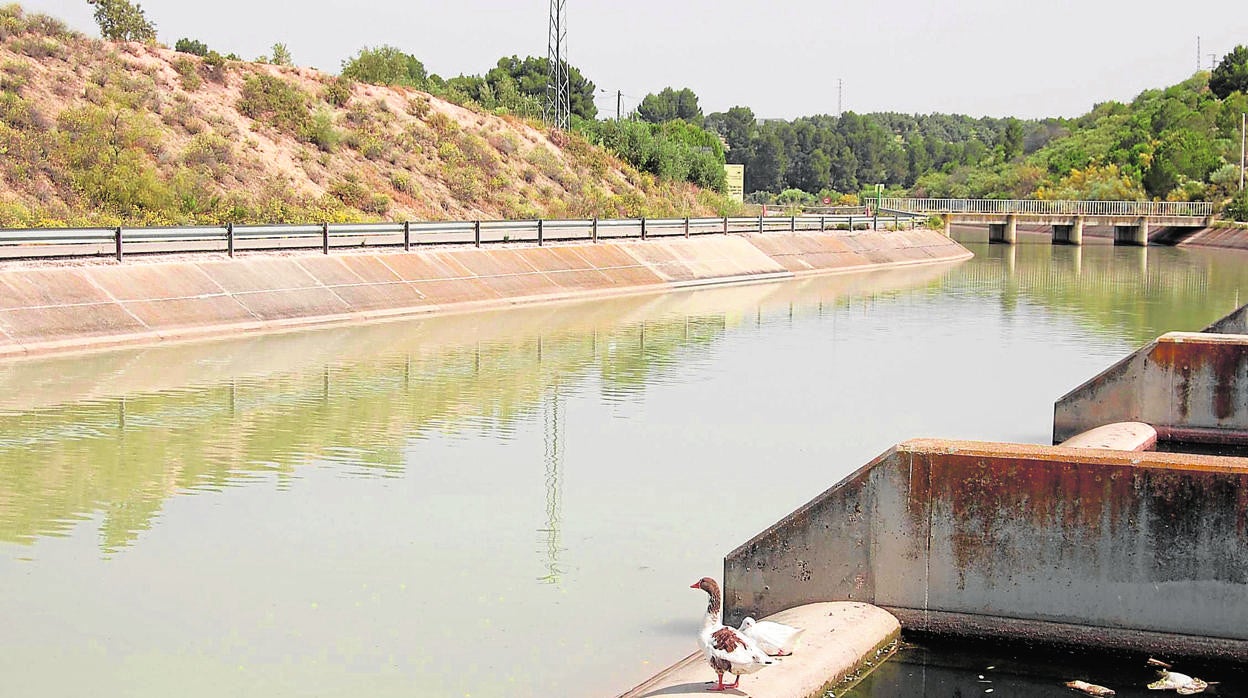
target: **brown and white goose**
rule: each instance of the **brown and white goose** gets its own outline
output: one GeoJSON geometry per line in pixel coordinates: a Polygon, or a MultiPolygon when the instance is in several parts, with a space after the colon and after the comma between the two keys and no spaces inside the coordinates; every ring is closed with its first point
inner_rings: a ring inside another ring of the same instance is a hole
{"type": "Polygon", "coordinates": [[[706,660],[717,674],[718,682],[707,690],[720,691],[738,686],[741,675],[756,672],[774,661],[752,640],[736,629],[723,625],[722,618],[722,598],[719,584],[711,577],[705,577],[689,587],[703,590],[709,595],[709,602],[699,638],[706,660]],[[723,680],[725,672],[734,674],[735,678],[733,684],[724,685],[723,680]]]}

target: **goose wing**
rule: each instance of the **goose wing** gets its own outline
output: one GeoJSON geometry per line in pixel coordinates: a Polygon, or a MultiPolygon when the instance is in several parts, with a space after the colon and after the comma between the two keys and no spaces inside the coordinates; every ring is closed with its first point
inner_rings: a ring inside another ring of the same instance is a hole
{"type": "Polygon", "coordinates": [[[738,631],[730,627],[725,626],[711,634],[708,652],[711,657],[740,665],[756,663],[769,663],[767,656],[753,641],[738,631]]]}

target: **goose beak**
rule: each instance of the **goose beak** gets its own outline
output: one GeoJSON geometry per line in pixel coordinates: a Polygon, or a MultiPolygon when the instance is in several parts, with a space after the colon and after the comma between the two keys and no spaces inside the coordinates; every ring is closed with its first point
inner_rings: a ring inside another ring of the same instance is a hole
{"type": "Polygon", "coordinates": [[[692,584],[690,586],[691,589],[699,589],[700,587],[701,582],[700,581],[692,584]]]}

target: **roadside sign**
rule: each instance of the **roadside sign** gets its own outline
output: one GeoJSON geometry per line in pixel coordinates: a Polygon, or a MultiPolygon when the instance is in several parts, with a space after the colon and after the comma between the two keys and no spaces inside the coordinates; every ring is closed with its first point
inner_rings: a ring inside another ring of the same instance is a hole
{"type": "Polygon", "coordinates": [[[740,164],[727,164],[725,167],[725,176],[726,192],[729,198],[740,203],[744,201],[744,165],[740,164]]]}

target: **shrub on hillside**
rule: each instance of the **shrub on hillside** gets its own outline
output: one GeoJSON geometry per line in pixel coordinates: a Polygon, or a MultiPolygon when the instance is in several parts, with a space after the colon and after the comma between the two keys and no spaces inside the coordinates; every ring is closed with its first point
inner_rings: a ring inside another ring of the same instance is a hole
{"type": "Polygon", "coordinates": [[[188,166],[205,168],[215,175],[219,175],[225,172],[236,160],[232,143],[224,137],[214,132],[197,134],[188,145],[182,155],[182,162],[188,166]]]}
{"type": "Polygon", "coordinates": [[[384,85],[398,85],[421,88],[425,86],[427,74],[423,65],[419,60],[395,47],[385,45],[375,48],[364,47],[355,56],[343,62],[341,75],[365,83],[384,85]]]}
{"type": "Polygon", "coordinates": [[[64,47],[58,40],[48,37],[32,34],[28,34],[14,39],[8,43],[8,48],[16,53],[37,59],[44,59],[52,57],[59,58],[64,57],[65,51],[64,47]]]}
{"type": "Polygon", "coordinates": [[[237,106],[240,113],[251,118],[264,122],[286,133],[293,135],[310,135],[309,128],[313,119],[309,114],[310,97],[298,87],[280,78],[264,73],[246,76],[237,106]]]}
{"type": "Polygon", "coordinates": [[[202,66],[207,78],[215,82],[224,84],[228,71],[228,63],[227,58],[215,51],[208,51],[204,58],[202,66]]]}
{"type": "Polygon", "coordinates": [[[176,51],[201,57],[205,57],[209,51],[207,46],[203,42],[187,38],[179,38],[175,44],[176,51]]]}
{"type": "Polygon", "coordinates": [[[193,91],[198,89],[202,84],[202,79],[199,74],[199,67],[196,61],[192,59],[184,57],[178,57],[173,61],[172,66],[179,75],[182,88],[188,91],[193,91]]]}
{"type": "Polygon", "coordinates": [[[322,98],[331,105],[338,107],[343,107],[347,105],[352,95],[353,88],[355,83],[351,78],[343,76],[338,76],[329,83],[324,89],[322,93],[322,98]]]}
{"type": "Polygon", "coordinates": [[[0,91],[16,92],[28,84],[32,73],[32,67],[28,62],[13,60],[0,65],[0,91]]]}
{"type": "Polygon", "coordinates": [[[342,139],[341,133],[335,128],[333,114],[326,109],[319,109],[301,129],[297,136],[303,141],[314,144],[323,152],[332,152],[342,139]]]}

